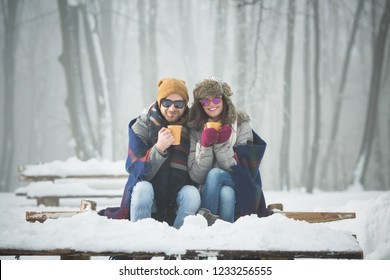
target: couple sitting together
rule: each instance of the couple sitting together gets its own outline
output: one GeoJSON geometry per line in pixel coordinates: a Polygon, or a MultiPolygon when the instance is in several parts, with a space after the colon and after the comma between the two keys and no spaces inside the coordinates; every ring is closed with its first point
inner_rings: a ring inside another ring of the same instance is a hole
{"type": "Polygon", "coordinates": [[[128,219],[134,222],[151,217],[159,221],[164,221],[178,229],[183,225],[185,216],[200,214],[204,216],[210,226],[218,218],[232,223],[241,216],[253,214],[263,217],[273,213],[267,210],[263,193],[259,168],[266,144],[250,127],[248,115],[243,112],[237,111],[231,99],[233,94],[228,84],[216,78],[206,79],[198,83],[193,91],[193,106],[188,107],[189,97],[187,88],[184,81],[172,78],[165,78],[158,82],[157,100],[146,113],[131,121],[128,128],[129,143],[126,169],[129,174],[120,206],[101,210],[98,214],[116,219],[128,219]],[[180,144],[174,144],[175,139],[168,125],[181,125],[180,144]],[[215,128],[206,124],[210,122],[219,123],[219,127],[215,128]]]}

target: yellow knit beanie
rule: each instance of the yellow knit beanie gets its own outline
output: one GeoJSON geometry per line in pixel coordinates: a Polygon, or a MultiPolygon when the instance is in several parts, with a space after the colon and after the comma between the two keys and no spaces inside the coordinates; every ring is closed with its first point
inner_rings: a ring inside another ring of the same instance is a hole
{"type": "Polygon", "coordinates": [[[165,98],[170,95],[173,94],[177,94],[181,96],[187,105],[189,100],[189,97],[187,88],[184,81],[182,80],[171,78],[163,78],[158,81],[158,87],[157,98],[159,108],[161,99],[165,98]]]}

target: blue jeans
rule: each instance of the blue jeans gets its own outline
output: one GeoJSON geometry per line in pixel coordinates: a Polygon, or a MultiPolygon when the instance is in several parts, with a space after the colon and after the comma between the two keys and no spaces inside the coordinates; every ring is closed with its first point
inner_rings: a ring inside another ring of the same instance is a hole
{"type": "Polygon", "coordinates": [[[212,214],[219,215],[222,220],[234,223],[235,203],[235,196],[234,187],[235,185],[229,173],[221,169],[217,168],[213,168],[208,172],[201,196],[202,200],[201,205],[202,208],[206,208],[210,210],[212,214]]]}
{"type": "MultiPolygon", "coordinates": [[[[153,211],[154,206],[154,192],[153,187],[151,183],[146,181],[142,181],[137,183],[134,187],[131,195],[130,214],[130,220],[134,222],[146,218],[150,218],[153,211]]],[[[184,222],[184,218],[189,215],[195,215],[200,207],[200,195],[198,189],[193,186],[189,185],[184,185],[178,193],[176,199],[177,207],[178,207],[175,220],[173,226],[178,229],[182,226],[184,222]]]]}

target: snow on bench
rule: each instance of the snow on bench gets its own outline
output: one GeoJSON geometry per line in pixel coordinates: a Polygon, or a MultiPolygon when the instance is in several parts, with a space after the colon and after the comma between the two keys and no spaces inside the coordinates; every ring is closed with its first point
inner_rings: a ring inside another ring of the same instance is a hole
{"type": "Polygon", "coordinates": [[[34,165],[26,165],[18,168],[20,175],[19,180],[23,182],[30,182],[25,186],[19,187],[15,192],[16,195],[25,195],[28,199],[37,199],[37,205],[54,206],[59,206],[59,202],[60,198],[90,198],[105,197],[110,198],[122,196],[127,177],[124,161],[113,162],[104,160],[91,159],[87,161],[82,161],[76,158],[71,158],[65,161],[56,161],[34,165]]]}
{"type": "Polygon", "coordinates": [[[125,258],[142,259],[149,259],[153,257],[161,257],[165,259],[284,259],[311,258],[362,259],[363,253],[356,239],[347,231],[332,229],[323,224],[311,223],[290,219],[282,215],[273,215],[266,218],[259,218],[254,215],[242,217],[232,224],[219,220],[209,228],[205,219],[199,215],[187,217],[183,226],[178,230],[165,223],[159,222],[153,219],[144,219],[135,223],[124,220],[111,220],[100,216],[94,211],[85,211],[72,217],[53,220],[42,223],[28,223],[22,224],[16,229],[11,229],[6,233],[0,233],[0,255],[7,255],[22,256],[26,255],[47,256],[59,256],[63,259],[89,259],[95,256],[120,256],[125,258]],[[117,242],[124,239],[130,242],[117,242]]]}

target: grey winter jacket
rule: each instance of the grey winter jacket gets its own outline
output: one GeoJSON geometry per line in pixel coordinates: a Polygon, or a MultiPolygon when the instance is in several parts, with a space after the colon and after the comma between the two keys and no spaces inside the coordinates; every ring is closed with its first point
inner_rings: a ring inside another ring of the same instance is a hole
{"type": "Polygon", "coordinates": [[[167,153],[161,153],[153,144],[153,147],[149,147],[150,143],[149,134],[148,119],[146,114],[141,114],[138,118],[132,127],[134,133],[138,135],[148,148],[151,148],[150,153],[148,159],[151,164],[151,170],[149,174],[143,179],[147,181],[151,181],[167,158],[167,153]]]}
{"type": "Polygon", "coordinates": [[[189,175],[193,181],[199,184],[204,184],[208,172],[213,168],[217,167],[224,170],[229,171],[231,166],[236,165],[237,163],[234,157],[233,145],[246,144],[249,142],[253,142],[253,138],[252,129],[249,124],[249,117],[242,120],[238,119],[232,126],[233,131],[228,141],[220,144],[214,144],[210,147],[202,147],[200,143],[202,132],[202,130],[197,131],[195,128],[191,128],[191,138],[190,153],[188,159],[188,163],[189,175]]]}

